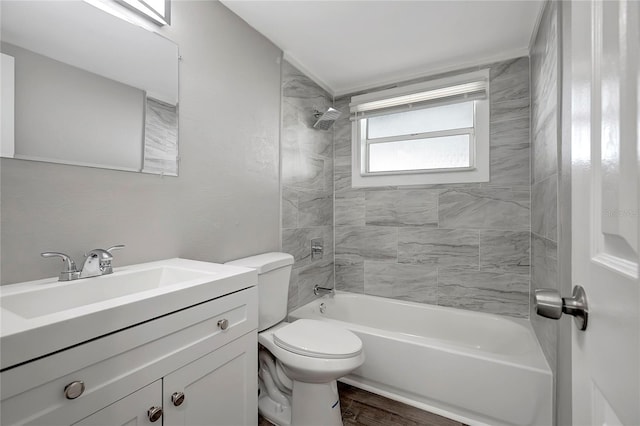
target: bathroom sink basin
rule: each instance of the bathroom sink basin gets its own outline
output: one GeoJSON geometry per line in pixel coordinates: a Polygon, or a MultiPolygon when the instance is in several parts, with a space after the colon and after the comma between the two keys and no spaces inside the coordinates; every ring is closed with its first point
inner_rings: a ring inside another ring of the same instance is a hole
{"type": "Polygon", "coordinates": [[[44,284],[40,287],[26,292],[9,295],[2,297],[2,308],[24,318],[32,318],[93,304],[166,286],[174,285],[195,280],[214,280],[218,274],[214,272],[195,271],[187,269],[165,266],[150,269],[117,273],[103,276],[77,280],[61,283],[44,284]]]}
{"type": "Polygon", "coordinates": [[[116,268],[112,274],[64,282],[59,282],[54,278],[9,285],[0,287],[0,369],[6,368],[124,328],[256,285],[257,277],[255,270],[234,266],[180,259],[171,259],[161,261],[116,268]]]}

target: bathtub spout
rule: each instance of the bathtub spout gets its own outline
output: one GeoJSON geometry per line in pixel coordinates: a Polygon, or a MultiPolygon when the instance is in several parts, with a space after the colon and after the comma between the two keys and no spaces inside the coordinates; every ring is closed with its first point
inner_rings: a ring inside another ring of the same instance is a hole
{"type": "Polygon", "coordinates": [[[314,295],[319,296],[328,294],[333,295],[335,294],[335,290],[332,288],[320,287],[320,286],[316,284],[313,289],[314,295]]]}

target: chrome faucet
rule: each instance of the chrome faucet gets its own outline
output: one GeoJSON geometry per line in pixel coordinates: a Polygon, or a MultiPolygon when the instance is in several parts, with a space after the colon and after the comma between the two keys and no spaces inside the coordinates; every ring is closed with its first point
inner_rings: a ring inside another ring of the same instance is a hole
{"type": "Polygon", "coordinates": [[[113,273],[112,262],[113,257],[111,251],[124,248],[124,245],[118,245],[105,249],[92,249],[87,255],[82,270],[78,272],[75,262],[67,254],[56,252],[47,252],[41,253],[41,257],[61,257],[66,264],[65,270],[60,273],[59,281],[67,281],[109,274],[113,273]]]}
{"type": "Polygon", "coordinates": [[[332,288],[320,287],[320,286],[316,284],[313,288],[314,295],[318,296],[327,294],[334,295],[336,291],[332,288]]]}

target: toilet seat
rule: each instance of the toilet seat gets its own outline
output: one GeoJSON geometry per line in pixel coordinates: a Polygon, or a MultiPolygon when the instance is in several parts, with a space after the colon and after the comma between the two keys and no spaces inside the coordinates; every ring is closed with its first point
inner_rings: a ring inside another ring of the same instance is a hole
{"type": "Polygon", "coordinates": [[[307,319],[301,319],[276,330],[273,334],[273,341],[280,348],[296,354],[315,358],[332,359],[342,359],[351,358],[358,355],[362,352],[362,341],[350,331],[326,322],[307,319]]]}
{"type": "Polygon", "coordinates": [[[332,358],[315,356],[309,356],[293,352],[288,349],[280,347],[275,341],[274,334],[294,323],[290,323],[282,322],[262,332],[258,333],[258,343],[266,349],[281,363],[285,373],[290,379],[304,382],[305,383],[326,383],[348,374],[363,364],[365,356],[360,339],[354,334],[351,335],[358,340],[358,345],[361,349],[357,355],[343,358],[332,358]]]}

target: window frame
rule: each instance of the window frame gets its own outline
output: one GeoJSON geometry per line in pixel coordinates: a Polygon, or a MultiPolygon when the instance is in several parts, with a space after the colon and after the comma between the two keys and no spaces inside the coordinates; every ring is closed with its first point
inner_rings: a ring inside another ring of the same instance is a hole
{"type": "Polygon", "coordinates": [[[157,25],[163,26],[166,25],[171,25],[171,0],[163,0],[165,5],[165,14],[163,15],[159,13],[156,9],[151,6],[144,0],[113,0],[117,3],[129,10],[157,25]]]}
{"type": "MultiPolygon", "coordinates": [[[[434,184],[488,182],[490,177],[489,126],[489,105],[490,101],[489,68],[473,72],[380,91],[352,97],[352,110],[359,105],[378,102],[446,87],[453,86],[472,81],[484,80],[486,87],[486,98],[474,100],[473,128],[459,128],[448,130],[426,132],[415,134],[368,139],[367,116],[362,117],[352,116],[352,187],[399,186],[434,184]],[[422,139],[427,137],[449,136],[455,134],[469,134],[469,149],[470,163],[469,167],[419,169],[421,170],[403,170],[370,172],[369,168],[368,155],[370,144],[377,143],[422,139]]],[[[434,101],[432,107],[468,102],[470,99],[462,99],[451,102],[440,102],[434,101]]],[[[405,112],[412,110],[408,102],[405,112]]],[[[388,115],[402,111],[391,110],[388,115]]]]}

